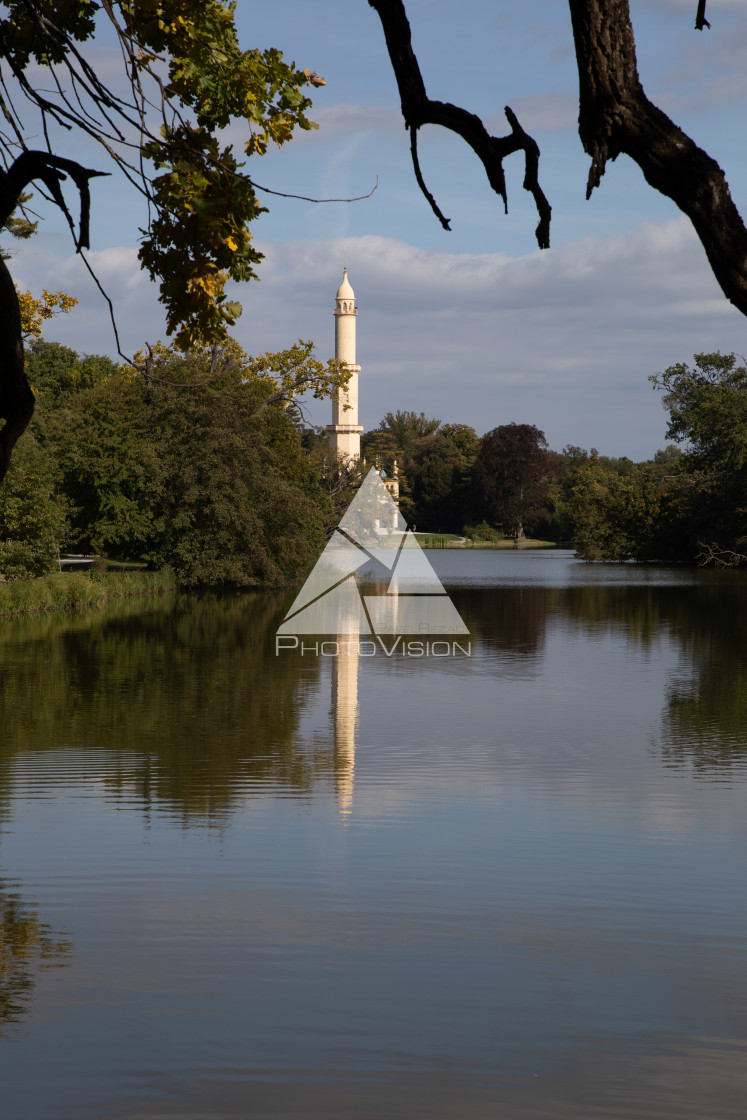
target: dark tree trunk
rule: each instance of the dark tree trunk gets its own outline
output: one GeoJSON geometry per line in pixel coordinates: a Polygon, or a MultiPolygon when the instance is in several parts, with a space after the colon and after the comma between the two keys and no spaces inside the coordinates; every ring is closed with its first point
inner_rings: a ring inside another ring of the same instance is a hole
{"type": "Polygon", "coordinates": [[[6,421],[0,433],[0,483],[6,474],[14,446],[30,422],[34,409],[34,397],[24,372],[24,356],[19,305],[14,285],[4,260],[0,259],[0,417],[6,421]]]}
{"type": "Polygon", "coordinates": [[[725,177],[719,165],[647,98],[638,77],[634,37],[627,0],[569,0],[580,85],[579,136],[592,161],[586,197],[599,183],[607,162],[623,152],[638,164],[650,185],[674,201],[680,210],[689,217],[703,245],[714,274],[725,295],[743,314],[747,314],[747,229],[731,197],[725,177]]]}
{"type": "MultiPolygon", "coordinates": [[[[19,305],[13,282],[5,262],[0,259],[0,419],[7,421],[0,432],[0,483],[6,474],[14,446],[30,422],[34,409],[34,397],[25,375],[23,345],[19,305]]],[[[79,230],[75,240],[77,250],[89,247],[89,216],[90,204],[89,179],[103,174],[83,167],[74,161],[45,152],[23,151],[6,171],[0,171],[0,227],[4,226],[16,207],[23,191],[34,179],[43,182],[53,199],[66,216],[73,230],[73,223],[61,190],[61,184],[69,175],[78,190],[81,204],[79,230]]]]}

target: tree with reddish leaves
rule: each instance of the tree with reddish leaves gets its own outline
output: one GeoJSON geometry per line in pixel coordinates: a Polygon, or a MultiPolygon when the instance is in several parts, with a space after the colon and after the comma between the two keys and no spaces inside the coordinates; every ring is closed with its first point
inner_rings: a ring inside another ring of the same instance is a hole
{"type": "Polygon", "coordinates": [[[561,456],[549,449],[544,433],[534,425],[511,423],[494,428],[483,437],[478,455],[473,467],[473,495],[477,515],[494,525],[502,527],[505,534],[522,540],[525,536],[525,526],[532,521],[549,519],[551,498],[550,480],[557,471],[561,456]]]}

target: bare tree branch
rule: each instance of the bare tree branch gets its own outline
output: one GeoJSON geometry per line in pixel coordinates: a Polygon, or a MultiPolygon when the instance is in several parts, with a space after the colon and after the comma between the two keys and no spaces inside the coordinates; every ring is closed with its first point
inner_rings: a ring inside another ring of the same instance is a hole
{"type": "Polygon", "coordinates": [[[698,4],[696,16],[695,27],[696,30],[701,30],[706,27],[710,29],[711,25],[705,16],[707,0],[698,0],[698,4]]]}
{"type": "Polygon", "coordinates": [[[421,170],[417,150],[417,142],[418,128],[410,128],[410,136],[411,154],[415,176],[420,188],[430,205],[435,215],[438,219],[445,230],[450,231],[450,219],[445,218],[431,193],[426,186],[421,170]]]}
{"type": "Polygon", "coordinates": [[[722,548],[716,543],[707,544],[699,540],[698,545],[701,551],[696,556],[696,562],[700,567],[712,564],[717,568],[736,568],[747,564],[747,555],[731,550],[722,548]]]}
{"type": "Polygon", "coordinates": [[[253,180],[250,180],[254,189],[267,193],[281,197],[306,201],[319,204],[331,202],[338,203],[349,203],[370,198],[378,188],[379,181],[377,176],[375,185],[370,192],[361,196],[357,196],[352,198],[326,198],[322,199],[282,192],[261,186],[253,180]]]}
{"type": "Polygon", "coordinates": [[[535,141],[522,129],[513,113],[508,108],[505,112],[513,130],[507,137],[498,138],[490,135],[479,117],[455,105],[429,99],[412,45],[410,27],[402,0],[369,0],[369,4],[378,14],[383,26],[387,47],[399,90],[405,126],[411,131],[411,148],[416,176],[423,192],[444,228],[450,228],[426,187],[417,161],[417,148],[412,142],[412,135],[425,124],[441,125],[461,136],[481,160],[492,188],[503,200],[507,209],[507,195],[503,159],[514,152],[524,150],[526,160],[524,186],[534,197],[540,220],[535,232],[540,248],[548,248],[551,208],[539,185],[538,176],[539,149],[535,141]]]}
{"type": "Polygon", "coordinates": [[[64,213],[71,228],[77,251],[89,247],[90,197],[89,182],[91,178],[104,176],[109,173],[83,168],[78,162],[44,152],[26,150],[19,155],[7,171],[0,171],[0,227],[4,226],[16,208],[21,193],[34,179],[44,183],[56,203],[64,213]],[[73,219],[67,207],[60,184],[69,175],[78,189],[81,205],[78,235],[75,234],[73,219]]]}

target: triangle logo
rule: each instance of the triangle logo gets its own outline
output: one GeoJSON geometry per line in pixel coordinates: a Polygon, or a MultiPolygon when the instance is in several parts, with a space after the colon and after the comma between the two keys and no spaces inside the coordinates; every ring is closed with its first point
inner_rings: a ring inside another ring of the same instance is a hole
{"type": "Polygon", "coordinates": [[[376,469],[372,467],[297,596],[278,630],[277,634],[390,635],[396,634],[441,635],[465,635],[469,632],[415,536],[410,530],[376,469]],[[371,593],[361,578],[362,594],[356,577],[365,566],[385,579],[386,587],[384,593],[371,593]]]}

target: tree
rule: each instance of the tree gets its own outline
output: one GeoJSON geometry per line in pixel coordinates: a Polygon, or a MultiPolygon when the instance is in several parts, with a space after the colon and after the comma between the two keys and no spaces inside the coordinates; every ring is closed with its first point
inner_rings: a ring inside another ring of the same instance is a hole
{"type": "Polygon", "coordinates": [[[549,515],[550,498],[549,479],[558,468],[559,456],[549,450],[544,433],[532,425],[511,423],[493,429],[484,436],[473,468],[474,500],[480,515],[495,525],[502,525],[505,534],[523,538],[527,521],[549,515]]]}
{"type": "MultiPolygon", "coordinates": [[[[585,152],[591,157],[586,198],[600,184],[607,162],[624,153],[636,162],[650,185],[668,197],[690,218],[724,294],[742,313],[747,314],[747,230],[719,165],[647,98],[638,75],[634,34],[627,0],[568,0],[579,76],[579,134],[585,152]]],[[[445,127],[463,138],[481,160],[491,186],[508,208],[503,160],[519,150],[525,154],[524,188],[533,194],[539,217],[536,233],[539,248],[549,248],[551,208],[539,183],[539,148],[507,105],[505,111],[511,132],[502,138],[490,135],[480,118],[461,107],[429,98],[411,42],[411,32],[403,0],[368,0],[380,18],[400,96],[404,123],[409,132],[414,170],[419,185],[443,227],[450,227],[425,183],[418,163],[417,138],[419,129],[429,123],[445,127]]],[[[695,25],[698,30],[710,26],[705,18],[706,0],[698,0],[695,25]]]]}
{"type": "Polygon", "coordinates": [[[681,462],[690,482],[690,501],[691,547],[706,561],[734,564],[747,564],[747,366],[738,364],[734,354],[724,355],[717,353],[694,355],[695,369],[681,362],[649,377],[654,386],[664,392],[663,403],[669,414],[667,436],[687,445],[681,462]]]}
{"type": "MultiPolygon", "coordinates": [[[[226,280],[251,280],[262,255],[253,245],[248,226],[262,211],[254,181],[243,172],[232,144],[221,147],[217,135],[235,120],[248,125],[244,155],[262,155],[271,142],[280,145],[291,138],[294,129],[315,127],[306,115],[311,103],[305,91],[324,82],[317,75],[286,62],[278,49],[241,51],[236,35],[233,5],[222,0],[152,0],[74,0],[29,4],[24,0],[10,0],[0,21],[0,105],[6,125],[0,143],[5,155],[5,170],[0,172],[0,227],[19,220],[12,215],[34,181],[66,215],[79,253],[89,246],[90,181],[103,173],[60,154],[63,131],[79,131],[96,142],[147,201],[148,222],[138,255],[151,276],[159,279],[168,328],[182,347],[224,341],[241,308],[225,299],[226,280]],[[98,33],[97,21],[104,23],[120,49],[128,94],[123,97],[112,91],[112,82],[89,63],[81,51],[98,33]],[[69,178],[80,196],[77,230],[61,186],[69,178]],[[28,128],[20,113],[25,102],[36,112],[36,122],[28,128]],[[31,149],[27,137],[44,135],[45,150],[31,149]],[[46,67],[49,79],[38,83],[34,70],[46,67]]],[[[24,373],[21,319],[16,293],[5,263],[0,261],[0,417],[6,421],[0,433],[0,482],[5,475],[13,448],[33,414],[34,399],[24,373]]]]}
{"type": "MultiPolygon", "coordinates": [[[[6,150],[6,171],[0,174],[0,226],[8,223],[31,182],[36,182],[67,216],[79,251],[87,247],[91,180],[101,173],[55,152],[56,129],[78,129],[105,148],[117,166],[146,197],[150,215],[139,256],[145,268],[160,281],[169,330],[183,347],[221,340],[241,309],[224,298],[226,280],[250,280],[262,255],[252,245],[248,226],[261,212],[255,180],[242,172],[233,147],[221,148],[216,136],[234,120],[247,122],[250,134],[243,151],[250,156],[263,154],[270,143],[285,144],[297,127],[310,129],[308,87],[323,84],[316,74],[285,63],[279,50],[240,50],[230,4],[217,0],[68,0],[63,3],[11,0],[0,23],[0,104],[8,130],[0,139],[6,150]],[[97,16],[115,36],[122,53],[129,96],[117,96],[81,54],[80,46],[95,37],[97,16]],[[60,184],[69,178],[81,198],[77,231],[60,184]],[[38,126],[26,128],[19,112],[24,99],[39,113],[38,126]],[[40,65],[49,68],[50,80],[36,89],[31,72],[40,65]],[[45,135],[45,151],[29,149],[27,136],[45,135]]],[[[579,76],[579,134],[591,162],[586,196],[600,184],[607,162],[624,153],[638,164],[650,185],[671,199],[691,220],[725,296],[747,314],[747,231],[719,166],[647,98],[639,78],[628,0],[568,0],[579,76]]],[[[403,0],[368,0],[381,20],[402,104],[417,180],[444,228],[450,228],[423,179],[417,156],[417,133],[425,124],[437,124],[458,133],[480,157],[493,190],[507,203],[503,161],[515,151],[525,154],[525,184],[538,209],[537,242],[549,248],[551,208],[539,183],[539,149],[508,106],[505,111],[511,131],[504,137],[491,136],[477,115],[427,95],[415,53],[403,0]]],[[[33,397],[24,376],[20,318],[12,284],[4,264],[0,268],[0,417],[7,421],[0,434],[0,481],[33,409],[33,397]]],[[[707,28],[706,0],[697,0],[696,29],[707,28]]]]}
{"type": "Polygon", "coordinates": [[[37,400],[41,399],[46,407],[70,395],[99,384],[107,378],[115,376],[120,370],[120,365],[104,355],[89,355],[82,357],[70,348],[58,343],[36,338],[26,351],[26,372],[37,400]]]}
{"type": "Polygon", "coordinates": [[[17,291],[21,320],[22,335],[24,339],[37,339],[41,338],[43,323],[57,314],[69,312],[79,301],[74,297],[61,291],[53,292],[43,289],[42,299],[34,298],[30,291],[17,291]]]}
{"type": "Polygon", "coordinates": [[[658,449],[654,456],[654,462],[660,464],[667,464],[671,466],[681,462],[683,451],[677,444],[670,443],[663,449],[658,449]]]}
{"type": "Polygon", "coordinates": [[[30,433],[19,448],[5,482],[0,489],[0,579],[5,580],[38,576],[56,570],[60,544],[66,529],[66,502],[58,491],[58,467],[48,446],[37,438],[36,433],[30,433]]]}
{"type": "Polygon", "coordinates": [[[323,365],[312,358],[310,342],[281,353],[249,359],[235,344],[219,352],[211,348],[185,355],[159,344],[137,358],[148,364],[144,376],[134,367],[123,367],[74,393],[59,394],[48,418],[61,463],[64,489],[72,504],[71,529],[78,546],[173,568],[183,585],[282,583],[293,577],[322,547],[327,503],[313,465],[302,452],[300,435],[288,403],[293,389],[334,385],[339,377],[334,364],[323,365]]]}
{"type": "Polygon", "coordinates": [[[464,460],[464,465],[467,469],[471,468],[479,451],[481,442],[472,426],[459,423],[445,423],[439,428],[440,434],[451,440],[458,449],[464,460]]]}
{"type": "Polygon", "coordinates": [[[398,410],[394,412],[387,412],[379,425],[378,431],[391,436],[395,447],[400,451],[404,453],[415,440],[431,435],[440,428],[441,420],[427,418],[423,412],[418,413],[407,410],[398,410]]]}
{"type": "Polygon", "coordinates": [[[396,460],[399,472],[400,504],[409,521],[426,530],[437,532],[452,532],[462,529],[465,519],[465,505],[471,480],[471,467],[481,442],[472,427],[465,424],[446,424],[421,412],[397,410],[386,414],[377,428],[365,434],[362,441],[363,453],[391,473],[396,460]]]}
{"type": "Polygon", "coordinates": [[[410,517],[424,530],[435,532],[460,532],[465,524],[471,484],[471,469],[481,442],[471,426],[460,424],[444,424],[435,432],[413,442],[404,458],[404,469],[412,504],[410,517]]]}
{"type": "Polygon", "coordinates": [[[588,561],[664,560],[680,558],[674,543],[678,524],[675,510],[681,487],[664,479],[660,465],[650,462],[635,464],[628,460],[612,460],[593,453],[568,465],[560,484],[556,511],[564,536],[572,540],[579,557],[588,561]]]}

